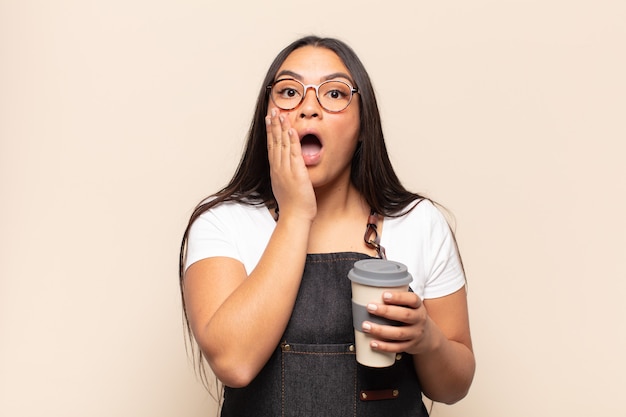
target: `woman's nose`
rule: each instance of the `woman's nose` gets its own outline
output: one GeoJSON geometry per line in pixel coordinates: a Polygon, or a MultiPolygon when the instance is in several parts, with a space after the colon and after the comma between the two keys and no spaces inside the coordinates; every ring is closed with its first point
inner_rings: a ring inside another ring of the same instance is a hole
{"type": "Polygon", "coordinates": [[[315,117],[319,117],[321,114],[321,107],[316,96],[316,92],[314,88],[308,88],[303,95],[305,95],[300,107],[300,118],[315,117]]]}

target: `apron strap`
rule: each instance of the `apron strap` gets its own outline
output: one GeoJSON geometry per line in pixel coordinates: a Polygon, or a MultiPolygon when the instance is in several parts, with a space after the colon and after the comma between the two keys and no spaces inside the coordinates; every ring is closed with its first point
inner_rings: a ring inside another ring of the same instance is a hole
{"type": "Polygon", "coordinates": [[[377,229],[379,215],[372,209],[368,218],[366,229],[364,236],[364,240],[367,246],[376,250],[379,258],[383,259],[387,259],[384,247],[380,245],[380,236],[377,229]]]}

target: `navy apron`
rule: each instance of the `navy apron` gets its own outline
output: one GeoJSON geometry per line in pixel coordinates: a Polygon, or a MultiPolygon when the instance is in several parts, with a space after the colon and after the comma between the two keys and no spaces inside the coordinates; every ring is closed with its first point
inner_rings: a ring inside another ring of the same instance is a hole
{"type": "Polygon", "coordinates": [[[355,261],[371,257],[364,254],[350,253],[307,254],[303,277],[292,314],[280,344],[267,363],[254,380],[244,388],[225,387],[221,417],[347,417],[351,416],[366,417],[416,417],[429,415],[422,401],[421,391],[411,355],[404,353],[398,354],[394,365],[386,368],[369,368],[356,363],[352,318],[351,283],[347,276],[355,261]]]}

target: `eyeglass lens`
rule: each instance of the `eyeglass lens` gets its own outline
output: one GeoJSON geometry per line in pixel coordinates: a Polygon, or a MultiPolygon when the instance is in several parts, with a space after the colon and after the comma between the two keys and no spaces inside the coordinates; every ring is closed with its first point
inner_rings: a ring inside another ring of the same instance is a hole
{"type": "MultiPolygon", "coordinates": [[[[345,83],[340,81],[327,81],[317,86],[317,97],[320,104],[324,109],[333,112],[337,112],[346,108],[350,103],[352,96],[352,87],[345,83]]],[[[303,84],[296,80],[292,79],[284,79],[276,82],[271,89],[272,100],[278,107],[284,110],[291,110],[298,106],[303,100],[305,93],[303,84]]]]}

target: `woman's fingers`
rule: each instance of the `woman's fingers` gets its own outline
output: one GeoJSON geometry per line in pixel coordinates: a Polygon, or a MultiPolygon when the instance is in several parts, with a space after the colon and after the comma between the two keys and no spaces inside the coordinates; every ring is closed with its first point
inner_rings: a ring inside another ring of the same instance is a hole
{"type": "Polygon", "coordinates": [[[268,156],[272,165],[280,162],[281,142],[282,141],[280,125],[277,114],[276,115],[276,110],[272,110],[271,114],[266,117],[266,128],[267,138],[268,156]]]}
{"type": "Polygon", "coordinates": [[[384,325],[368,322],[363,322],[363,330],[373,336],[372,347],[378,350],[392,352],[415,351],[425,338],[428,326],[428,316],[419,296],[411,292],[396,292],[383,294],[384,304],[372,303],[367,305],[367,309],[372,314],[402,323],[398,326],[384,325]]]}
{"type": "Polygon", "coordinates": [[[299,149],[299,139],[296,132],[291,127],[288,118],[273,108],[270,113],[266,118],[266,126],[268,153],[270,161],[274,168],[280,167],[286,164],[290,164],[290,160],[294,153],[298,155],[299,149]]]}

